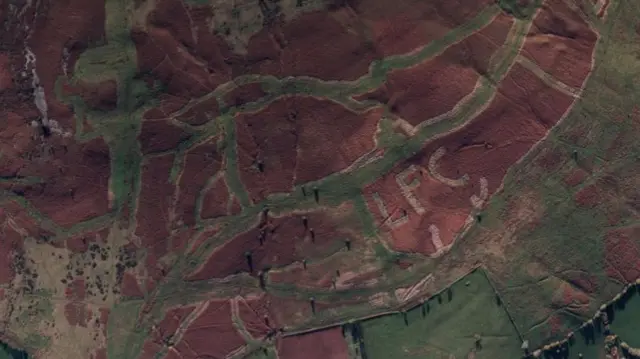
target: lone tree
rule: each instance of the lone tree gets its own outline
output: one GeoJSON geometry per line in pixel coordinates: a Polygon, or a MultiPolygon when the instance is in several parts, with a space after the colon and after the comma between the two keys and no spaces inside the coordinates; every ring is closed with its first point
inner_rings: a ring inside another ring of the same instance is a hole
{"type": "Polygon", "coordinates": [[[351,248],[351,241],[350,239],[346,239],[345,241],[345,245],[348,251],[349,250],[350,252],[351,248]]]}
{"type": "Polygon", "coordinates": [[[261,270],[259,273],[259,282],[260,288],[264,290],[266,287],[266,283],[265,278],[266,272],[265,270],[261,270]]]}
{"type": "Polygon", "coordinates": [[[407,326],[409,325],[407,313],[405,310],[402,310],[401,313],[402,314],[405,325],[407,326]]]}
{"type": "Polygon", "coordinates": [[[314,185],[313,190],[314,198],[317,204],[318,201],[319,203],[319,189],[315,186],[314,185]]]}
{"type": "Polygon", "coordinates": [[[256,164],[258,169],[261,173],[264,172],[264,162],[262,160],[258,159],[256,162],[256,164]]]}
{"type": "Polygon", "coordinates": [[[308,228],[308,218],[305,216],[302,217],[302,222],[305,228],[308,228]]]}
{"type": "Polygon", "coordinates": [[[572,152],[572,156],[571,154],[573,160],[576,161],[578,160],[578,152],[577,150],[573,150],[572,152]]]}
{"type": "Polygon", "coordinates": [[[253,260],[251,251],[248,251],[244,253],[245,257],[247,261],[247,265],[248,265],[250,273],[251,272],[253,272],[253,260]]]}
{"type": "Polygon", "coordinates": [[[480,335],[476,333],[475,335],[474,333],[474,341],[476,349],[481,349],[482,345],[481,341],[482,339],[480,335]]]}
{"type": "Polygon", "coordinates": [[[307,194],[306,189],[304,186],[301,186],[301,191],[304,197],[305,195],[305,198],[307,194]]]}
{"type": "Polygon", "coordinates": [[[315,297],[312,297],[309,299],[312,312],[314,315],[316,312],[316,308],[315,297]]]}
{"type": "Polygon", "coordinates": [[[315,241],[315,232],[313,228],[310,228],[309,231],[311,240],[313,241],[311,242],[315,241]]]}
{"type": "Polygon", "coordinates": [[[307,269],[307,259],[303,259],[302,262],[304,270],[305,269],[307,269]]]}

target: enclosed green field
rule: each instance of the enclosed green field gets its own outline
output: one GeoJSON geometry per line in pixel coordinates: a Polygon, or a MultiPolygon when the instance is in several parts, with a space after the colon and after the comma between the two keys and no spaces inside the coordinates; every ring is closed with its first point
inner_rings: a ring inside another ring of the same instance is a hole
{"type": "Polygon", "coordinates": [[[620,339],[630,345],[631,347],[640,348],[640,333],[638,321],[640,317],[640,294],[638,294],[637,290],[632,290],[629,296],[614,306],[615,311],[610,324],[611,331],[620,337],[620,339]]]}
{"type": "Polygon", "coordinates": [[[370,359],[407,358],[466,358],[470,353],[475,352],[475,358],[518,358],[522,356],[520,338],[507,313],[499,301],[493,288],[482,270],[476,270],[428,302],[403,314],[392,315],[364,321],[361,326],[366,358],[370,359]]]}

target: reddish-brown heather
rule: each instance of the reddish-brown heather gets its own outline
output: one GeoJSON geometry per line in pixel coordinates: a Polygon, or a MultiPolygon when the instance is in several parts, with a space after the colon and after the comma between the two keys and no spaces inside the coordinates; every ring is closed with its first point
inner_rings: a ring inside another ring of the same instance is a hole
{"type": "Polygon", "coordinates": [[[471,2],[462,0],[429,2],[412,0],[386,1],[375,1],[358,0],[349,2],[350,7],[366,26],[376,50],[384,56],[396,55],[413,51],[443,36],[453,29],[469,21],[488,5],[494,2],[490,0],[482,0],[471,2]]]}
{"type": "Polygon", "coordinates": [[[600,204],[603,199],[604,194],[600,188],[597,185],[593,184],[583,188],[575,194],[574,199],[577,205],[581,207],[592,208],[600,204]]]}
{"type": "Polygon", "coordinates": [[[242,207],[240,201],[237,197],[234,196],[231,203],[229,215],[237,215],[241,213],[242,209],[242,207]]]}
{"type": "Polygon", "coordinates": [[[92,359],[107,359],[107,349],[105,348],[98,348],[92,355],[92,359]]]}
{"type": "Polygon", "coordinates": [[[200,247],[208,240],[215,236],[220,230],[219,226],[214,226],[213,228],[209,228],[205,231],[198,234],[194,237],[193,243],[188,249],[188,253],[191,254],[195,253],[200,250],[200,247]]]}
{"type": "Polygon", "coordinates": [[[227,106],[232,106],[237,107],[251,102],[255,102],[266,95],[260,83],[250,83],[248,84],[242,85],[234,89],[228,93],[224,97],[224,101],[227,106]]]}
{"type": "Polygon", "coordinates": [[[186,153],[184,160],[184,168],[180,175],[178,199],[175,208],[177,220],[182,221],[184,225],[191,226],[195,224],[196,201],[207,182],[214,174],[220,170],[223,161],[222,154],[218,149],[218,137],[214,137],[195,147],[186,153]]]}
{"type": "Polygon", "coordinates": [[[355,160],[373,149],[375,145],[374,139],[381,110],[376,108],[362,114],[355,113],[332,101],[303,96],[281,98],[259,112],[238,115],[236,119],[238,155],[241,178],[254,202],[259,202],[271,194],[292,191],[293,185],[319,179],[348,167],[355,160]],[[263,173],[258,170],[257,161],[262,161],[264,168],[263,173]]]}
{"type": "Polygon", "coordinates": [[[193,227],[189,228],[181,228],[175,231],[171,236],[171,242],[169,250],[172,252],[183,252],[187,247],[190,241],[197,232],[197,230],[193,227]]]}
{"type": "Polygon", "coordinates": [[[45,92],[49,116],[56,119],[64,128],[73,131],[75,127],[73,116],[66,105],[59,102],[54,92],[55,83],[59,76],[64,76],[62,63],[56,63],[52,65],[51,61],[62,61],[64,48],[71,52],[72,58],[67,67],[72,72],[75,60],[79,54],[91,44],[103,41],[105,34],[105,0],[71,0],[64,2],[53,2],[48,4],[45,16],[38,16],[28,39],[28,45],[36,57],[36,70],[41,84],[45,92]]]}
{"type": "Polygon", "coordinates": [[[159,104],[158,106],[148,110],[143,114],[143,120],[149,120],[166,119],[176,112],[181,109],[189,102],[187,98],[172,95],[163,93],[158,96],[159,104]]]}
{"type": "Polygon", "coordinates": [[[576,168],[571,171],[564,179],[564,183],[568,186],[570,187],[574,187],[580,184],[588,177],[589,173],[584,170],[580,168],[576,168]]]}
{"type": "MultiPolygon", "coordinates": [[[[150,339],[146,339],[144,343],[141,350],[140,354],[137,359],[152,359],[156,358],[157,354],[163,350],[164,345],[156,342],[150,339]]],[[[164,357],[168,359],[168,355],[164,357]]]]}
{"type": "Polygon", "coordinates": [[[379,101],[388,105],[391,111],[415,126],[425,121],[442,114],[450,110],[475,88],[479,75],[487,72],[492,55],[502,46],[513,23],[513,19],[505,15],[499,15],[488,26],[446,49],[443,53],[431,59],[412,67],[393,71],[388,76],[388,81],[380,88],[366,95],[356,97],[360,99],[369,99],[379,101]]]}
{"type": "Polygon", "coordinates": [[[487,109],[463,128],[431,143],[413,157],[365,189],[369,205],[379,224],[385,221],[372,197],[373,192],[379,193],[393,219],[398,219],[403,210],[407,211],[408,222],[392,230],[385,226],[381,227],[390,231],[393,249],[431,254],[435,249],[429,236],[425,236],[431,224],[438,226],[441,242],[446,246],[451,243],[462,228],[471,209],[470,196],[480,194],[480,179],[485,178],[488,183],[488,195],[493,194],[500,185],[508,169],[534,146],[560,118],[572,103],[574,99],[546,85],[532,73],[516,63],[499,86],[497,94],[487,109]],[[406,184],[417,178],[420,183],[418,188],[412,190],[425,210],[424,215],[418,215],[403,196],[394,176],[413,164],[420,169],[406,179],[406,184]],[[450,187],[438,181],[429,174],[427,169],[430,157],[440,147],[446,148],[446,153],[438,162],[438,174],[455,180],[466,174],[470,177],[464,187],[450,187]]]}
{"type": "Polygon", "coordinates": [[[211,119],[216,118],[219,114],[219,107],[218,100],[214,97],[203,101],[196,104],[190,108],[182,114],[176,117],[178,120],[191,125],[196,126],[202,125],[206,123],[211,119]]]}
{"type": "Polygon", "coordinates": [[[173,164],[174,156],[171,154],[157,157],[147,158],[142,165],[142,173],[141,186],[138,207],[138,211],[136,215],[137,225],[135,234],[140,237],[143,247],[148,249],[151,254],[158,253],[158,258],[166,252],[166,242],[169,237],[169,233],[170,209],[173,201],[173,197],[175,190],[175,185],[170,182],[170,171],[173,164]]]}
{"type": "Polygon", "coordinates": [[[133,273],[126,271],[123,276],[121,286],[121,291],[122,295],[126,296],[126,297],[139,298],[143,297],[143,294],[138,282],[137,276],[133,273]]]}
{"type": "Polygon", "coordinates": [[[634,281],[640,277],[640,251],[635,240],[640,233],[640,227],[636,227],[627,228],[609,231],[605,238],[605,269],[608,276],[622,283],[629,283],[634,281]]]}
{"type": "Polygon", "coordinates": [[[532,28],[528,34],[522,51],[523,55],[537,63],[544,71],[550,74],[560,81],[575,88],[581,88],[591,70],[597,34],[593,31],[585,20],[562,0],[545,0],[540,11],[535,16],[532,28]]]}
{"type": "Polygon", "coordinates": [[[372,61],[379,57],[366,35],[366,30],[357,16],[346,8],[331,10],[326,10],[301,14],[289,22],[281,24],[274,29],[265,28],[251,39],[249,46],[249,52],[244,62],[250,65],[249,71],[264,74],[268,74],[281,77],[290,76],[310,76],[325,80],[354,80],[366,74],[372,61]],[[266,61],[255,61],[264,50],[253,51],[262,44],[268,44],[272,46],[271,53],[276,57],[268,57],[266,61]],[[270,42],[268,38],[275,39],[270,42]]]}
{"type": "Polygon", "coordinates": [[[164,317],[161,322],[159,322],[154,333],[155,339],[158,343],[162,343],[174,335],[179,327],[182,323],[185,318],[196,308],[192,306],[187,307],[182,307],[172,308],[167,311],[164,317]]]}
{"type": "Polygon", "coordinates": [[[91,314],[88,310],[85,303],[76,301],[68,302],[64,307],[64,314],[70,326],[74,326],[87,327],[87,322],[91,314]]]}
{"type": "Polygon", "coordinates": [[[577,312],[583,314],[588,315],[589,307],[591,300],[590,296],[586,293],[577,288],[574,287],[567,283],[563,283],[559,289],[560,292],[558,298],[554,301],[553,305],[560,308],[565,308],[569,307],[572,312],[577,312]]]}
{"type": "Polygon", "coordinates": [[[109,210],[108,191],[108,181],[110,174],[110,155],[108,146],[102,138],[97,138],[81,144],[57,137],[51,137],[50,148],[42,157],[28,162],[19,172],[22,176],[35,176],[47,179],[44,182],[27,186],[24,191],[24,196],[34,207],[59,225],[69,227],[80,222],[106,214],[109,210]]]}
{"type": "Polygon", "coordinates": [[[554,172],[561,168],[563,164],[570,160],[570,156],[566,153],[555,147],[541,149],[541,153],[538,153],[535,158],[534,163],[549,173],[554,172]]]}
{"type": "Polygon", "coordinates": [[[77,301],[81,301],[85,299],[86,289],[86,285],[84,279],[74,279],[67,287],[65,290],[65,298],[77,301]]]}
{"type": "Polygon", "coordinates": [[[229,190],[227,186],[225,178],[218,178],[206,191],[203,198],[202,204],[201,217],[205,219],[221,217],[228,214],[229,190]]]}
{"type": "Polygon", "coordinates": [[[249,334],[255,339],[262,339],[274,328],[269,311],[268,301],[265,295],[261,295],[260,297],[246,299],[241,297],[238,301],[238,314],[249,334]]]}
{"type": "Polygon", "coordinates": [[[565,274],[564,277],[571,285],[582,291],[586,293],[591,294],[595,293],[598,289],[598,278],[588,273],[579,271],[570,271],[565,274]]]}
{"type": "Polygon", "coordinates": [[[142,72],[148,72],[164,84],[166,92],[172,95],[187,98],[200,97],[213,90],[215,86],[211,81],[210,75],[204,66],[185,49],[183,45],[179,42],[167,28],[158,28],[149,26],[145,32],[140,29],[132,29],[131,37],[136,47],[138,70],[142,72]]]}
{"type": "MultiPolygon", "coordinates": [[[[22,249],[22,242],[23,240],[20,234],[11,228],[3,228],[0,232],[2,239],[0,242],[0,285],[11,283],[15,275],[15,271],[13,265],[12,265],[15,253],[22,249]]],[[[6,218],[1,223],[5,223],[6,218]]]]}
{"type": "Polygon", "coordinates": [[[5,53],[0,53],[0,91],[4,91],[13,87],[14,86],[13,81],[13,76],[11,72],[11,66],[10,59],[5,53]]]}
{"type": "Polygon", "coordinates": [[[348,346],[344,336],[340,327],[334,327],[334,328],[322,330],[306,334],[282,338],[277,344],[278,357],[282,359],[297,359],[303,357],[309,359],[346,359],[350,358],[348,346]],[[313,348],[313,350],[308,349],[313,348]]]}
{"type": "Polygon", "coordinates": [[[212,300],[208,302],[207,307],[191,324],[185,331],[182,339],[175,345],[175,349],[182,354],[182,358],[187,359],[195,359],[208,357],[213,358],[223,358],[244,345],[245,341],[235,328],[232,318],[231,307],[229,300],[212,300]]]}
{"type": "Polygon", "coordinates": [[[118,99],[118,94],[117,81],[113,80],[106,80],[99,83],[92,83],[81,81],[67,91],[73,95],[79,95],[87,106],[92,109],[103,111],[109,111],[116,108],[118,99]]]}
{"type": "Polygon", "coordinates": [[[165,120],[150,120],[142,122],[142,127],[138,139],[140,143],[142,153],[146,155],[147,154],[168,151],[174,149],[182,142],[188,140],[191,136],[180,128],[165,120]]]}
{"type": "Polygon", "coordinates": [[[322,288],[327,289],[332,287],[332,279],[335,272],[335,268],[327,266],[323,266],[318,264],[308,264],[306,270],[302,264],[297,264],[286,269],[275,271],[269,273],[269,281],[275,283],[295,283],[295,285],[299,287],[322,288]]]}
{"type": "Polygon", "coordinates": [[[252,252],[253,275],[266,267],[278,267],[308,258],[319,257],[343,247],[343,240],[352,237],[348,234],[341,232],[334,221],[322,213],[306,213],[310,227],[307,230],[303,224],[302,214],[291,215],[284,217],[275,217],[248,230],[227,241],[223,246],[217,247],[204,264],[188,277],[188,280],[200,280],[212,278],[221,278],[241,272],[249,272],[248,261],[244,253],[252,252]],[[262,244],[260,242],[260,236],[264,236],[262,244]]]}
{"type": "Polygon", "coordinates": [[[75,253],[81,253],[86,252],[90,244],[98,242],[98,243],[102,243],[106,242],[110,230],[107,228],[101,230],[85,233],[69,238],[65,240],[65,245],[67,249],[75,253]]]}

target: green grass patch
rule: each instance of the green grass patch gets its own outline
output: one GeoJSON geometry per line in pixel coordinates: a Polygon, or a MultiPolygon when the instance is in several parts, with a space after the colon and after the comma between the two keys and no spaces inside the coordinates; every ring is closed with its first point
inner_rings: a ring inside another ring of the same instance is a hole
{"type": "Polygon", "coordinates": [[[627,298],[620,300],[617,304],[613,306],[614,312],[611,322],[611,331],[620,336],[620,338],[632,347],[640,348],[640,295],[636,289],[632,289],[627,298]]]}
{"type": "Polygon", "coordinates": [[[541,5],[543,1],[541,0],[498,0],[498,4],[502,10],[515,17],[519,19],[530,19],[534,15],[536,11],[541,5]]]}
{"type": "Polygon", "coordinates": [[[270,347],[266,347],[260,348],[255,350],[243,357],[243,359],[278,359],[275,347],[271,346],[270,347]]]}
{"type": "Polygon", "coordinates": [[[371,359],[406,358],[465,358],[470,352],[475,351],[475,358],[517,358],[521,356],[520,342],[519,337],[506,312],[504,307],[497,303],[495,293],[483,271],[476,270],[453,285],[447,290],[439,295],[439,299],[433,298],[424,304],[404,313],[390,315],[361,322],[366,357],[371,359]]]}
{"type": "Polygon", "coordinates": [[[234,118],[231,116],[226,116],[218,118],[223,128],[224,136],[220,143],[220,147],[223,149],[226,161],[225,164],[225,177],[227,185],[234,196],[239,200],[242,207],[247,207],[250,203],[248,192],[241,181],[239,173],[236,140],[236,128],[234,118]]]}
{"type": "Polygon", "coordinates": [[[116,304],[110,312],[107,330],[107,359],[122,359],[137,358],[147,334],[145,330],[137,328],[137,322],[140,311],[144,303],[141,301],[128,301],[116,304]]]}

